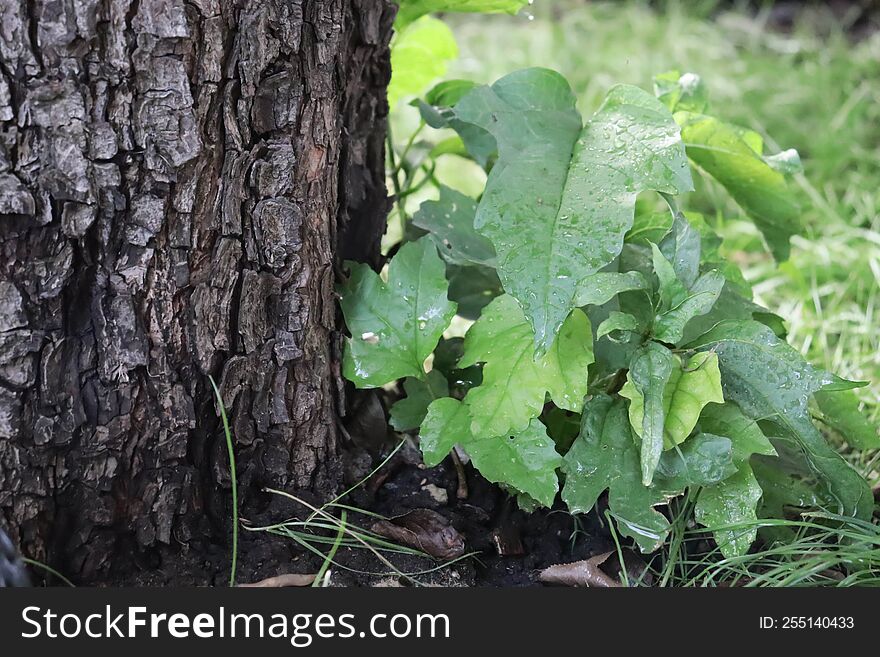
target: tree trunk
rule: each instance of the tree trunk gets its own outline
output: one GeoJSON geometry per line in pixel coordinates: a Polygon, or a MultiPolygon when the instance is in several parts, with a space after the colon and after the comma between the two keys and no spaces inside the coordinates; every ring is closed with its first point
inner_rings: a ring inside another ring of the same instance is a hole
{"type": "Polygon", "coordinates": [[[230,507],[226,448],[207,376],[214,376],[231,417],[244,508],[256,508],[264,485],[329,495],[340,481],[336,424],[343,397],[338,365],[341,345],[334,293],[335,270],[342,257],[375,262],[387,206],[383,172],[389,37],[395,8],[388,0],[6,0],[0,5],[0,521],[26,556],[51,563],[80,582],[106,581],[115,562],[142,558],[140,569],[188,554],[201,555],[229,529],[230,507]]]}

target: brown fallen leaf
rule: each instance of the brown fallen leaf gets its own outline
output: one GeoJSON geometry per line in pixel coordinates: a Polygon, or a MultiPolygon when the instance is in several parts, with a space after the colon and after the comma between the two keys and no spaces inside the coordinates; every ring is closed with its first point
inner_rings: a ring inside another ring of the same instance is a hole
{"type": "Polygon", "coordinates": [[[578,587],[610,588],[621,587],[620,583],[603,572],[599,567],[613,552],[606,552],[581,561],[551,566],[540,572],[538,580],[544,583],[578,587]]]}
{"type": "Polygon", "coordinates": [[[422,551],[436,558],[447,560],[461,556],[464,552],[465,540],[444,516],[430,509],[417,509],[389,520],[382,520],[373,524],[372,531],[384,537],[405,545],[422,551]]]}
{"type": "Polygon", "coordinates": [[[316,574],[292,574],[284,574],[264,579],[253,583],[239,584],[238,586],[243,588],[248,587],[279,588],[284,587],[304,587],[309,586],[315,581],[316,574]]]}

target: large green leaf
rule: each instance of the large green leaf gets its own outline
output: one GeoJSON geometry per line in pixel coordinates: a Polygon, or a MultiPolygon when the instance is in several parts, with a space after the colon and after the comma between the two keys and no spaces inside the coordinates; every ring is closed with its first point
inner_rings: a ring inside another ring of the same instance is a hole
{"type": "Polygon", "coordinates": [[[548,392],[556,405],[567,410],[580,411],[587,390],[588,368],[593,361],[592,336],[589,320],[581,310],[575,309],[566,321],[551,349],[536,360],[533,342],[533,332],[515,299],[503,294],[486,307],[481,317],[469,330],[465,338],[464,353],[459,364],[461,368],[484,361],[482,385],[471,390],[466,397],[472,416],[472,430],[475,435],[496,436],[524,430],[532,419],[540,414],[548,392]]]}
{"type": "Polygon", "coordinates": [[[493,267],[495,263],[495,253],[491,243],[474,229],[473,224],[477,206],[477,202],[467,196],[440,184],[438,201],[430,200],[422,203],[412,220],[414,225],[427,231],[446,260],[458,265],[479,264],[493,267]]]}
{"type": "Polygon", "coordinates": [[[712,117],[686,112],[677,112],[675,117],[682,127],[682,137],[686,143],[688,157],[724,186],[734,199],[752,219],[763,235],[776,260],[785,260],[789,256],[789,237],[800,232],[801,227],[799,207],[787,185],[784,176],[765,162],[761,156],[743,136],[741,131],[712,117]]]}
{"type": "Polygon", "coordinates": [[[431,370],[424,379],[409,377],[404,381],[405,398],[399,400],[390,408],[390,425],[399,431],[407,431],[419,427],[424,419],[429,405],[435,400],[450,395],[447,380],[439,370],[431,370]]]}
{"type": "Polygon", "coordinates": [[[650,486],[664,447],[666,414],[665,389],[674,371],[680,370],[680,362],[666,347],[655,342],[650,342],[635,353],[627,376],[628,390],[625,385],[620,394],[630,398],[630,416],[640,441],[642,483],[646,486],[650,486]],[[632,409],[637,403],[638,415],[632,409]]]}
{"type": "Polygon", "coordinates": [[[880,435],[876,426],[871,423],[861,409],[858,397],[850,390],[828,391],[824,389],[815,393],[816,401],[822,414],[822,420],[834,429],[853,447],[861,450],[876,449],[880,448],[880,435]]]}
{"type": "Polygon", "coordinates": [[[700,350],[713,350],[718,356],[725,399],[736,402],[747,416],[757,420],[770,420],[798,444],[813,471],[819,475],[838,505],[840,513],[866,518],[873,512],[873,502],[869,485],[826,441],[810,420],[808,398],[830,381],[830,376],[806,363],[797,351],[777,337],[767,326],[755,321],[732,320],[720,323],[689,346],[700,350]]]}
{"type": "Polygon", "coordinates": [[[562,463],[562,459],[555,450],[554,442],[547,434],[544,425],[537,419],[533,419],[523,430],[499,436],[483,436],[472,432],[468,405],[452,398],[443,398],[432,403],[420,431],[421,445],[427,465],[437,465],[456,443],[463,447],[481,474],[492,482],[509,485],[547,506],[552,506],[558,487],[557,469],[562,463]]]}
{"type": "Polygon", "coordinates": [[[534,342],[539,351],[548,349],[571,310],[577,305],[575,298],[583,282],[613,260],[621,250],[624,236],[631,226],[637,193],[650,189],[675,194],[692,189],[692,182],[679,131],[668,110],[649,94],[633,86],[614,86],[600,108],[584,127],[575,105],[575,97],[563,76],[545,69],[527,69],[504,77],[490,87],[476,88],[455,105],[456,117],[489,131],[498,142],[499,158],[492,170],[475,219],[475,228],[493,242],[498,258],[498,272],[506,291],[518,300],[534,330],[534,342]]]}
{"type": "MultiPolygon", "coordinates": [[[[703,352],[694,355],[684,363],[677,356],[672,355],[673,365],[662,393],[662,404],[664,413],[663,436],[663,448],[668,450],[684,442],[694,429],[704,407],[711,402],[720,403],[724,402],[717,356],[710,352],[703,352]]],[[[630,400],[629,411],[632,426],[637,435],[642,436],[645,416],[645,401],[642,391],[635,385],[631,374],[621,390],[620,394],[630,400]]]]}
{"type": "Polygon", "coordinates": [[[583,410],[581,433],[565,457],[564,470],[566,478],[562,494],[563,499],[572,513],[585,513],[591,510],[604,489],[609,491],[609,508],[616,520],[621,533],[634,539],[643,552],[650,552],[661,546],[669,530],[669,522],[653,507],[666,502],[666,496],[657,490],[642,485],[639,451],[630,430],[625,403],[600,393],[588,401],[583,410]]]}
{"type": "Polygon", "coordinates": [[[427,16],[417,21],[406,30],[398,33],[393,41],[391,55],[392,78],[388,88],[388,105],[393,108],[403,97],[422,94],[433,81],[445,75],[449,61],[456,59],[458,55],[457,44],[450,28],[440,20],[427,16]]]}
{"type": "Polygon", "coordinates": [[[436,12],[491,13],[505,13],[514,14],[531,2],[529,0],[397,0],[400,6],[394,26],[400,31],[413,21],[426,14],[436,12]]]}
{"type": "Polygon", "coordinates": [[[751,454],[776,455],[775,449],[754,421],[744,415],[735,404],[727,403],[722,405],[708,405],[701,416],[700,425],[703,430],[727,437],[731,440],[733,462],[737,469],[735,474],[713,486],[701,490],[695,509],[695,519],[706,527],[713,528],[713,535],[723,555],[730,558],[745,554],[755,540],[757,533],[757,505],[762,495],[762,490],[751,468],[750,460],[751,454]]]}
{"type": "Polygon", "coordinates": [[[456,305],[448,300],[444,264],[431,240],[423,239],[404,245],[390,263],[387,283],[365,264],[350,263],[351,276],[340,288],[342,310],[352,337],[348,339],[343,361],[343,374],[361,388],[378,387],[401,377],[425,378],[423,364],[456,312],[456,305]]]}

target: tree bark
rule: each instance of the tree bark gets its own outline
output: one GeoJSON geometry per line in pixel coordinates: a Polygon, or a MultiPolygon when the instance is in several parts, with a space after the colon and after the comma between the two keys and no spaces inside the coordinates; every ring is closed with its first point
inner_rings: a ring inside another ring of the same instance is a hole
{"type": "Polygon", "coordinates": [[[394,9],[389,0],[5,0],[0,8],[0,521],[26,556],[51,563],[75,581],[104,581],[117,561],[148,553],[147,566],[187,553],[200,554],[229,529],[228,461],[208,378],[214,376],[231,417],[244,508],[255,508],[262,486],[332,493],[339,480],[336,420],[342,399],[334,276],[341,256],[375,263],[387,206],[383,172],[389,42],[394,9]]]}

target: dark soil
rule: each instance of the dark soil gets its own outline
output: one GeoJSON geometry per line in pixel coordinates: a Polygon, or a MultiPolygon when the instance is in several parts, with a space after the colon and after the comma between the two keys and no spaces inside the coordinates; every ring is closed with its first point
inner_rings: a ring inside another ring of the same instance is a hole
{"type": "MultiPolygon", "coordinates": [[[[429,509],[444,516],[464,538],[466,557],[440,568],[443,561],[407,555],[385,554],[401,573],[435,572],[405,577],[393,572],[369,551],[360,549],[340,549],[335,559],[341,567],[332,568],[330,583],[337,586],[406,586],[418,583],[439,586],[538,586],[537,573],[550,565],[580,560],[611,548],[610,538],[593,516],[582,517],[576,533],[575,519],[563,509],[541,510],[528,514],[518,509],[513,498],[486,480],[469,465],[465,465],[468,493],[466,500],[456,498],[459,483],[451,457],[435,468],[425,469],[415,446],[407,444],[392,460],[346,499],[345,504],[393,518],[416,509],[429,509]],[[505,554],[500,553],[499,544],[504,545],[505,554]],[[345,567],[361,572],[346,571],[345,567]]],[[[257,541],[245,535],[239,569],[241,581],[253,581],[287,572],[314,573],[320,566],[320,559],[283,537],[264,537],[257,541]]],[[[260,522],[276,521],[295,515],[302,518],[305,510],[283,500],[278,500],[260,522]]],[[[350,511],[349,520],[368,529],[374,519],[350,511]]]]}

